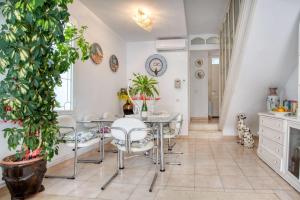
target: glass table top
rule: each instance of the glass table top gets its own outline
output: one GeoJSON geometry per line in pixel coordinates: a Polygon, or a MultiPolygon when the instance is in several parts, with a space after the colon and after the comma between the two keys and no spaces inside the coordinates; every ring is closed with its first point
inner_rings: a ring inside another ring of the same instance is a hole
{"type": "MultiPolygon", "coordinates": [[[[140,115],[128,115],[124,117],[134,118],[138,119],[146,123],[168,123],[175,120],[179,113],[164,113],[162,114],[149,114],[148,117],[144,118],[141,118],[140,115]]],[[[89,123],[106,122],[113,122],[116,120],[120,118],[121,117],[111,117],[107,118],[100,118],[95,120],[87,121],[78,121],[78,123],[89,123]]]]}

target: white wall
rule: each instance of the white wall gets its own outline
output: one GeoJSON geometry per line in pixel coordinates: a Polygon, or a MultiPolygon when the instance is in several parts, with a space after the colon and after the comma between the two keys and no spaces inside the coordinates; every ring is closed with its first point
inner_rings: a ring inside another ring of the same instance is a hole
{"type": "Polygon", "coordinates": [[[295,68],[289,77],[289,78],[286,83],[284,87],[285,94],[284,95],[286,99],[291,100],[297,100],[298,98],[298,70],[299,72],[297,65],[295,68]]]}
{"type": "MultiPolygon", "coordinates": [[[[107,111],[115,113],[121,112],[120,105],[116,94],[119,89],[126,86],[126,45],[124,41],[98,18],[92,13],[79,1],[76,1],[69,7],[73,20],[74,18],[78,25],[84,25],[89,26],[85,35],[89,42],[98,42],[101,46],[104,52],[104,61],[99,65],[95,65],[89,60],[84,63],[80,61],[77,62],[74,67],[74,84],[75,110],[74,114],[78,118],[82,117],[84,114],[91,113],[100,114],[107,111]],[[109,58],[111,54],[115,54],[118,57],[120,66],[118,71],[115,73],[111,72],[109,65],[109,58]]],[[[64,159],[69,158],[74,154],[70,149],[62,145],[59,152],[59,155],[54,158],[52,164],[56,163],[64,159]]],[[[3,133],[0,136],[0,159],[10,154],[7,148],[6,142],[3,138],[3,133]]],[[[4,125],[0,124],[0,128],[3,129],[4,125]]]]}
{"type": "MultiPolygon", "coordinates": [[[[182,134],[188,134],[188,69],[188,51],[176,51],[172,52],[158,52],[166,58],[168,68],[166,72],[163,76],[156,78],[159,82],[159,87],[161,100],[157,104],[158,109],[162,110],[166,110],[172,112],[178,112],[183,113],[184,117],[184,122],[182,134]],[[182,80],[182,89],[174,89],[174,80],[178,78],[182,80]]],[[[133,78],[132,77],[133,72],[138,73],[147,74],[145,68],[145,64],[146,60],[150,55],[158,53],[155,48],[155,44],[154,40],[149,42],[137,42],[127,43],[127,79],[133,78]]]]}
{"type": "Polygon", "coordinates": [[[300,12],[300,1],[296,0],[285,1],[279,0],[269,0],[259,1],[257,0],[254,7],[253,14],[249,27],[247,35],[245,39],[243,49],[240,49],[241,54],[239,66],[241,71],[233,78],[237,79],[233,91],[228,109],[227,115],[221,117],[225,120],[223,130],[224,135],[235,135],[236,114],[240,112],[246,113],[247,117],[247,123],[250,127],[253,133],[257,133],[258,125],[258,112],[266,111],[266,97],[270,86],[276,86],[281,89],[285,87],[286,82],[295,68],[298,64],[298,28],[300,12]]]}
{"type": "Polygon", "coordinates": [[[190,117],[196,117],[207,118],[208,116],[208,51],[191,51],[190,54],[190,117]],[[195,72],[200,69],[204,70],[205,74],[205,75],[204,79],[197,79],[195,76],[195,72]],[[200,67],[195,66],[195,61],[198,59],[203,59],[203,63],[202,67],[198,68],[200,67]]]}
{"type": "Polygon", "coordinates": [[[74,89],[76,114],[80,116],[90,113],[100,114],[107,111],[115,113],[120,113],[121,111],[119,102],[117,97],[117,93],[120,88],[126,86],[126,43],[94,14],[89,10],[79,1],[75,1],[70,7],[70,11],[75,19],[79,26],[84,25],[88,26],[87,32],[85,36],[90,43],[96,42],[100,44],[104,53],[104,59],[100,65],[95,65],[90,59],[83,63],[79,61],[75,65],[74,69],[75,75],[75,82],[74,89]],[[109,58],[113,53],[118,57],[119,63],[119,68],[116,73],[112,72],[109,67],[109,58]]]}

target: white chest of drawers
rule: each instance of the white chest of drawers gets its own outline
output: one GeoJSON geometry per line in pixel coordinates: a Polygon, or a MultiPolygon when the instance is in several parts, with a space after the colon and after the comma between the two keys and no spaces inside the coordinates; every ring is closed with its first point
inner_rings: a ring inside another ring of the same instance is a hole
{"type": "Polygon", "coordinates": [[[296,126],[300,128],[300,119],[291,118],[287,117],[279,117],[271,114],[261,113],[259,115],[259,132],[258,130],[259,138],[259,142],[257,152],[258,156],[276,172],[292,185],[296,190],[300,191],[300,181],[291,175],[288,170],[288,161],[289,141],[288,143],[289,135],[289,131],[290,127],[296,126]]]}
{"type": "Polygon", "coordinates": [[[259,122],[259,141],[258,152],[257,152],[260,158],[266,162],[269,166],[277,172],[278,172],[282,171],[283,167],[284,152],[284,140],[287,127],[286,122],[285,120],[280,119],[273,117],[266,116],[260,115],[259,122]]]}

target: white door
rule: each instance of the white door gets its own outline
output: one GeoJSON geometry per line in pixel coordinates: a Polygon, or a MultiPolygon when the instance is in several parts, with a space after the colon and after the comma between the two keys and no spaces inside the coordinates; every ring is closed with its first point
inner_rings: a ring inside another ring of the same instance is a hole
{"type": "Polygon", "coordinates": [[[209,93],[209,98],[211,109],[210,113],[212,117],[218,117],[219,115],[219,73],[220,67],[219,69],[219,64],[214,64],[214,62],[211,62],[210,71],[209,69],[210,74],[209,93]]]}

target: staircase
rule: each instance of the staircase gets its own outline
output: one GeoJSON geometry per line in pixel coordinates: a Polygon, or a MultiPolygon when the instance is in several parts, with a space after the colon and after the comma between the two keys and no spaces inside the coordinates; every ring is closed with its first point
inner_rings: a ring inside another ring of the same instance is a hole
{"type": "Polygon", "coordinates": [[[189,137],[192,138],[209,139],[220,138],[222,137],[222,133],[219,129],[218,121],[214,121],[210,122],[206,120],[193,120],[192,118],[189,128],[189,137]]]}

